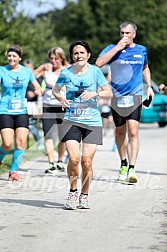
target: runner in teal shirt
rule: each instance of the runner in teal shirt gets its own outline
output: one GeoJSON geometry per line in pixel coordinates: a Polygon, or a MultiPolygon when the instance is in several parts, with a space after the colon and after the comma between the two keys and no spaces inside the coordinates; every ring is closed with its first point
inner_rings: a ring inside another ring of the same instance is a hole
{"type": "Polygon", "coordinates": [[[91,59],[92,53],[88,43],[81,41],[74,41],[69,47],[70,57],[72,66],[70,68],[62,70],[62,71],[53,90],[53,93],[58,100],[62,103],[62,107],[67,109],[66,110],[63,127],[64,129],[64,139],[69,157],[69,161],[67,169],[70,183],[70,191],[65,206],[67,209],[76,210],[78,202],[77,180],[79,173],[79,163],[81,158],[82,176],[82,184],[78,208],[83,209],[89,209],[88,198],[88,194],[89,188],[93,174],[92,162],[96,151],[96,146],[102,144],[102,121],[100,113],[97,107],[97,97],[112,97],[111,89],[105,77],[99,68],[88,63],[91,59]],[[62,97],[60,91],[64,85],[66,88],[66,98],[62,97]],[[80,154],[80,149],[82,153],[80,154]]]}
{"type": "Polygon", "coordinates": [[[20,71],[13,71],[8,64],[0,67],[0,78],[2,90],[2,94],[0,102],[0,114],[11,114],[16,115],[21,113],[26,115],[27,111],[27,102],[25,97],[26,95],[26,90],[29,83],[33,83],[36,79],[32,72],[27,68],[21,65],[20,66],[20,71]]]}
{"type": "Polygon", "coordinates": [[[70,107],[69,109],[67,108],[64,119],[89,126],[102,126],[102,122],[100,113],[97,107],[97,88],[100,88],[106,85],[107,82],[105,77],[99,68],[90,64],[88,64],[88,68],[87,72],[82,75],[74,74],[73,71],[73,67],[71,67],[67,69],[62,70],[62,71],[57,81],[57,84],[61,89],[65,84],[66,88],[66,98],[71,101],[70,107]],[[81,95],[85,92],[94,92],[94,96],[87,100],[82,99],[81,95]]]}
{"type": "Polygon", "coordinates": [[[9,176],[9,180],[19,181],[22,178],[18,175],[17,171],[22,160],[26,145],[27,138],[29,131],[29,120],[27,112],[26,90],[29,83],[32,83],[35,89],[35,93],[38,95],[42,95],[42,90],[40,86],[32,72],[28,69],[20,64],[22,56],[22,49],[16,45],[12,45],[7,51],[6,55],[7,57],[8,65],[2,66],[0,68],[0,81],[2,92],[0,102],[0,131],[2,140],[2,144],[0,147],[0,167],[4,158],[9,152],[13,146],[15,140],[15,148],[13,154],[12,163],[10,169],[9,176]]]}

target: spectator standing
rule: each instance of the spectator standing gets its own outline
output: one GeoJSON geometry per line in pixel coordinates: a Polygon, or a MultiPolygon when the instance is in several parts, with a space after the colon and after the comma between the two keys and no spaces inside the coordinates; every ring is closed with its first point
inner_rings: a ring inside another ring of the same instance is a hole
{"type": "MultiPolygon", "coordinates": [[[[35,92],[33,85],[30,83],[27,88],[26,96],[28,104],[29,123],[29,129],[34,138],[37,143],[37,149],[40,150],[44,150],[44,145],[43,140],[40,135],[39,133],[39,129],[37,127],[37,118],[39,115],[39,111],[37,103],[38,97],[35,93],[34,90],[35,92]]],[[[34,66],[32,61],[28,59],[26,61],[25,59],[23,63],[25,67],[28,67],[34,74],[34,66]]],[[[41,86],[41,81],[39,77],[37,80],[40,84],[41,86]]]]}
{"type": "Polygon", "coordinates": [[[162,82],[159,86],[159,91],[163,94],[167,95],[167,86],[163,83],[162,82]]]}

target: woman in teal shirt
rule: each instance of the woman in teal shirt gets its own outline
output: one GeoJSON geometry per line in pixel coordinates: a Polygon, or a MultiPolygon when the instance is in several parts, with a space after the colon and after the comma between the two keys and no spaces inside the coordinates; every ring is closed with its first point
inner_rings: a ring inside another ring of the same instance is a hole
{"type": "Polygon", "coordinates": [[[9,174],[9,180],[13,180],[18,181],[21,179],[17,172],[17,171],[22,160],[25,149],[27,138],[29,131],[28,127],[29,125],[29,120],[27,112],[26,90],[29,83],[32,83],[35,89],[35,93],[38,95],[42,95],[42,90],[40,86],[32,72],[27,68],[20,64],[22,56],[22,49],[16,45],[12,45],[7,51],[6,55],[7,57],[8,64],[0,67],[0,81],[2,92],[0,102],[0,131],[2,139],[2,144],[0,147],[0,165],[2,165],[2,161],[11,149],[14,143],[14,138],[16,142],[16,146],[14,150],[12,161],[9,174]]]}
{"type": "Polygon", "coordinates": [[[72,66],[66,69],[62,70],[53,91],[53,93],[58,100],[62,103],[62,107],[67,109],[66,110],[63,127],[64,127],[64,141],[66,141],[66,146],[69,157],[69,161],[67,169],[70,183],[70,190],[65,207],[68,209],[76,210],[78,198],[77,184],[77,180],[79,172],[78,168],[80,160],[80,143],[82,140],[82,154],[81,158],[82,174],[82,185],[78,208],[83,209],[89,209],[88,198],[88,193],[93,174],[92,164],[96,149],[96,146],[102,144],[102,121],[100,113],[97,107],[97,97],[112,97],[111,89],[104,76],[99,68],[88,63],[91,59],[92,53],[88,43],[81,41],[74,41],[70,46],[69,50],[70,54],[70,58],[72,66]],[[66,98],[62,97],[60,91],[64,85],[66,88],[66,98]]]}

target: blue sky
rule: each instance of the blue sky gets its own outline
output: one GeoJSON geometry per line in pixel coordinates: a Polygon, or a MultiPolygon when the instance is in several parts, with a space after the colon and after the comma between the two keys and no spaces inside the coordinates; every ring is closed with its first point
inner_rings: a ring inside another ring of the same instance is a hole
{"type": "Polygon", "coordinates": [[[36,0],[22,0],[22,3],[17,6],[17,10],[22,11],[25,13],[23,14],[33,17],[38,14],[48,12],[48,11],[56,8],[60,9],[64,7],[65,5],[65,1],[63,0],[39,0],[43,3],[42,4],[40,7],[36,4],[36,0]]]}

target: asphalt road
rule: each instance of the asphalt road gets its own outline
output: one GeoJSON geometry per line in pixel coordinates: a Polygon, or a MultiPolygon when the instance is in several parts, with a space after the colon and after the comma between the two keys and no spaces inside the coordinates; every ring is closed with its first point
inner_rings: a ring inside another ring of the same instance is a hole
{"type": "MultiPolygon", "coordinates": [[[[91,187],[89,197],[90,210],[79,210],[73,211],[65,210],[64,206],[69,188],[68,178],[65,172],[52,175],[45,175],[44,171],[47,167],[47,160],[44,155],[37,159],[24,162],[19,172],[23,178],[23,182],[8,182],[6,173],[0,176],[0,188],[1,192],[0,201],[0,252],[58,252],[85,251],[90,252],[94,251],[101,252],[134,252],[167,251],[167,127],[163,128],[158,128],[157,124],[140,124],[140,150],[136,167],[139,182],[135,185],[124,184],[117,181],[117,176],[120,163],[117,151],[113,152],[111,151],[114,139],[112,130],[108,131],[104,139],[104,144],[98,148],[94,161],[94,177],[91,187]]],[[[80,189],[80,178],[79,180],[79,191],[80,189]]]]}

